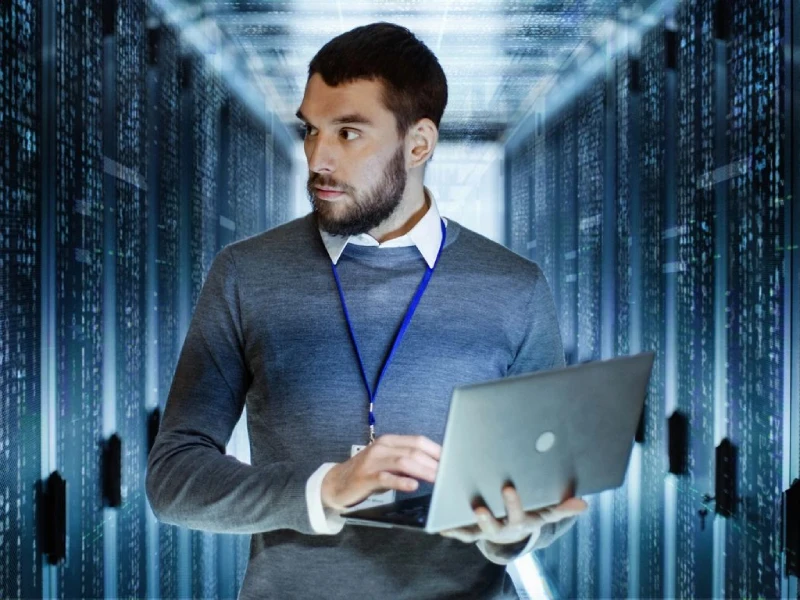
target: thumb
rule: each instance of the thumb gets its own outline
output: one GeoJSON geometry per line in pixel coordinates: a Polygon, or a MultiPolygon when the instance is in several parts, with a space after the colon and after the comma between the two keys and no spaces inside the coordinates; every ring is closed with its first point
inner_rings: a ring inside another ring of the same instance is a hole
{"type": "Polygon", "coordinates": [[[588,504],[580,498],[570,498],[560,504],[543,508],[536,511],[536,516],[544,523],[549,523],[561,521],[563,519],[574,516],[583,512],[588,508],[588,504]]]}
{"type": "Polygon", "coordinates": [[[575,497],[571,497],[566,500],[556,507],[559,510],[565,510],[577,513],[582,512],[588,508],[588,505],[583,499],[575,497]]]}

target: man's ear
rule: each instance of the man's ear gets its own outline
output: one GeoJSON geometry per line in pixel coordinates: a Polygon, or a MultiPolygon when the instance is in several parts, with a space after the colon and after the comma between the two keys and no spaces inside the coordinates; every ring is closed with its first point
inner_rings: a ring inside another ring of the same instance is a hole
{"type": "Polygon", "coordinates": [[[408,161],[408,168],[414,168],[422,166],[431,156],[438,141],[438,130],[432,120],[425,118],[413,124],[407,135],[408,161]]]}

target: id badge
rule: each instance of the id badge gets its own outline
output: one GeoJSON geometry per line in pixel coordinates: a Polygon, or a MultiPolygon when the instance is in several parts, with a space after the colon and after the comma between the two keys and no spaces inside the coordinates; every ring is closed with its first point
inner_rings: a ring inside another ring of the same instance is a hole
{"type": "MultiPolygon", "coordinates": [[[[388,490],[383,493],[376,493],[370,496],[360,503],[352,507],[348,507],[347,512],[378,506],[385,504],[395,502],[396,490],[388,490]]],[[[367,447],[364,445],[357,445],[355,444],[351,446],[351,458],[367,447]]]]}

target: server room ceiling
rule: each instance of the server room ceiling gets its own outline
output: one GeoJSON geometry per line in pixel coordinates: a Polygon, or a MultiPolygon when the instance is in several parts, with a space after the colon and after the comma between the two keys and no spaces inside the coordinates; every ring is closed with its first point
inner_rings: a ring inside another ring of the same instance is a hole
{"type": "Polygon", "coordinates": [[[171,14],[181,29],[213,30],[221,44],[230,46],[245,66],[241,76],[251,78],[267,95],[277,116],[302,138],[301,127],[294,114],[302,99],[310,59],[330,39],[357,26],[382,20],[406,26],[436,54],[448,78],[449,100],[441,125],[440,140],[481,141],[502,141],[511,127],[521,122],[551,78],[579,53],[590,53],[616,22],[642,10],[636,3],[633,11],[622,6],[631,4],[617,0],[406,0],[400,1],[326,0],[280,1],[258,0],[212,0],[178,1],[156,0],[156,4],[171,14]]]}

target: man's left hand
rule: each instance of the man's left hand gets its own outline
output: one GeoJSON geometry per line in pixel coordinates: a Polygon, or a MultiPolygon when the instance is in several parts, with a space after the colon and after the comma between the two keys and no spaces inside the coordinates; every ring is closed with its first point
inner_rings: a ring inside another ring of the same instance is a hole
{"type": "Polygon", "coordinates": [[[586,502],[580,498],[572,497],[557,505],[553,505],[529,512],[524,511],[518,494],[513,486],[506,486],[503,491],[507,517],[502,520],[496,519],[489,508],[484,506],[477,507],[474,511],[478,520],[478,525],[447,530],[440,532],[442,536],[454,538],[466,543],[472,543],[482,539],[498,545],[509,545],[518,543],[531,537],[539,538],[542,526],[546,523],[555,523],[583,512],[588,506],[586,502]]]}

